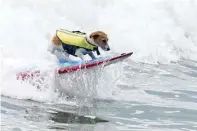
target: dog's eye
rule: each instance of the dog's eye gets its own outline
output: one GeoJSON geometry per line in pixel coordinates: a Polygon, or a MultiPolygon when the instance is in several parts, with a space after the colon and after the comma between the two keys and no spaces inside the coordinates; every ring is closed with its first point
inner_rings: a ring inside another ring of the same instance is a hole
{"type": "Polygon", "coordinates": [[[107,43],[107,41],[106,40],[102,40],[103,43],[107,43]]]}

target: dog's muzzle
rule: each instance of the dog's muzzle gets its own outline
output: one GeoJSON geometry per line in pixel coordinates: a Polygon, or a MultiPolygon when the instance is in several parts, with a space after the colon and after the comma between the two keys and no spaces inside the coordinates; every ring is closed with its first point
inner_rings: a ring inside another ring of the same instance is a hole
{"type": "Polygon", "coordinates": [[[105,50],[108,51],[110,50],[110,47],[107,45],[105,45],[105,50]]]}

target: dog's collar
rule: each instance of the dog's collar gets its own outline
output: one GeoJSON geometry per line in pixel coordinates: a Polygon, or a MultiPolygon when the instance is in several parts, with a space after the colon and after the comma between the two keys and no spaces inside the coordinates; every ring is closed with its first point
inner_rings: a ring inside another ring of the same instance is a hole
{"type": "Polygon", "coordinates": [[[94,50],[96,51],[97,55],[100,55],[100,50],[99,52],[98,46],[92,44],[87,38],[87,37],[86,35],[85,39],[90,45],[94,46],[94,50]]]}
{"type": "Polygon", "coordinates": [[[85,39],[89,44],[93,46],[97,47],[99,46],[92,44],[88,39],[86,35],[85,39]]]}

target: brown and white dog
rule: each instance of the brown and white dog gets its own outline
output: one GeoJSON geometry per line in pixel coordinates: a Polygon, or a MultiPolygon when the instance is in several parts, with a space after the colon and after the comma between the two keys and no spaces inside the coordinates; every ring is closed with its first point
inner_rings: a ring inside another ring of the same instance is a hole
{"type": "MultiPolygon", "coordinates": [[[[107,34],[102,31],[97,31],[89,33],[84,33],[85,35],[85,40],[89,43],[93,45],[98,48],[99,46],[102,50],[106,51],[109,51],[110,49],[109,45],[108,44],[108,38],[107,34]]],[[[58,35],[53,35],[52,37],[51,44],[48,49],[52,54],[56,55],[59,60],[63,60],[70,61],[69,55],[73,55],[63,49],[63,44],[65,44],[66,43],[62,43],[58,37],[56,36],[58,35]]],[[[94,59],[96,58],[92,51],[87,50],[83,48],[77,48],[75,52],[75,56],[79,57],[80,58],[83,60],[85,59],[84,55],[88,54],[92,59],[94,59]]],[[[99,51],[98,50],[97,55],[100,55],[99,51]]]]}

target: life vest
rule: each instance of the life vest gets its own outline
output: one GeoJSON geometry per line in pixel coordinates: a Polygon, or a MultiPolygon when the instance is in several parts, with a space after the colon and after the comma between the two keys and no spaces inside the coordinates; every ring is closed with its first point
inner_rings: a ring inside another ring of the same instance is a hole
{"type": "Polygon", "coordinates": [[[81,48],[84,48],[92,51],[96,49],[95,48],[98,46],[95,46],[87,42],[86,37],[86,33],[83,33],[79,31],[69,31],[64,29],[60,29],[56,31],[56,35],[63,44],[65,44],[81,48]]]}
{"type": "Polygon", "coordinates": [[[69,54],[76,56],[75,54],[76,50],[76,49],[81,48],[83,48],[87,50],[88,51],[96,51],[97,55],[101,55],[100,54],[98,47],[93,45],[92,44],[87,42],[86,37],[86,33],[85,33],[78,31],[71,31],[63,29],[59,29],[56,31],[56,35],[61,42],[62,42],[62,46],[65,52],[67,52],[69,54]]]}

